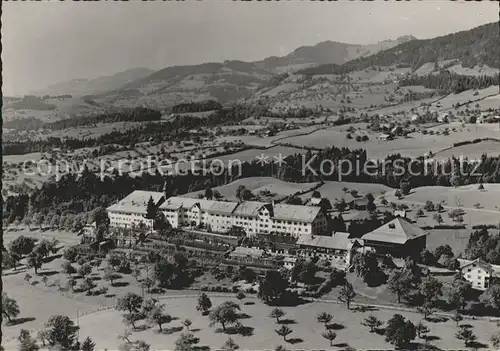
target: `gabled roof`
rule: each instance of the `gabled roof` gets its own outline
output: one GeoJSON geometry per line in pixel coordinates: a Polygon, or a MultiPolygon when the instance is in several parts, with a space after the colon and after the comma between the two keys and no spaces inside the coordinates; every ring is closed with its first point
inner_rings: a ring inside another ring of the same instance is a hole
{"type": "Polygon", "coordinates": [[[309,199],[309,204],[314,205],[320,205],[323,200],[322,198],[317,198],[313,197],[309,199]]]}
{"type": "Polygon", "coordinates": [[[331,236],[305,235],[301,235],[298,239],[296,243],[298,245],[314,247],[319,248],[325,248],[341,250],[348,250],[352,246],[351,239],[349,239],[349,233],[338,232],[331,236]]]}
{"type": "Polygon", "coordinates": [[[428,233],[416,226],[410,223],[406,220],[400,217],[398,217],[371,232],[364,235],[361,239],[366,240],[391,243],[400,244],[404,244],[408,241],[419,237],[427,235],[428,233]]]}
{"type": "Polygon", "coordinates": [[[112,205],[107,208],[108,211],[115,212],[120,212],[139,213],[146,214],[147,204],[151,196],[157,206],[162,202],[164,198],[164,194],[161,192],[144,191],[140,190],[135,190],[126,197],[117,203],[112,205]]]}
{"type": "Polygon", "coordinates": [[[488,272],[488,273],[500,276],[500,266],[496,265],[493,265],[486,262],[479,258],[475,259],[477,260],[469,261],[471,260],[458,259],[458,260],[460,264],[460,270],[467,267],[472,266],[476,266],[481,268],[488,272]]]}
{"type": "Polygon", "coordinates": [[[322,208],[315,206],[303,206],[299,205],[279,204],[275,204],[273,207],[273,218],[279,220],[285,220],[292,221],[305,222],[309,223],[314,221],[314,220],[318,215],[322,208]]]}

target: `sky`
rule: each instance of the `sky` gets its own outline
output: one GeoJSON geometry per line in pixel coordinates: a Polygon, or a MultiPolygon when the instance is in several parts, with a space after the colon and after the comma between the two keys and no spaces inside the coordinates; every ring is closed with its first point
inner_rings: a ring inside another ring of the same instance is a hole
{"type": "Polygon", "coordinates": [[[314,44],[327,40],[356,44],[369,44],[410,34],[420,39],[435,37],[493,22],[498,21],[498,4],[494,1],[470,2],[457,2],[430,0],[402,2],[361,1],[317,2],[293,0],[284,2],[249,2],[217,0],[170,2],[142,2],[132,0],[128,2],[72,2],[3,2],[2,33],[3,95],[17,95],[44,88],[51,84],[78,78],[94,78],[137,67],[159,69],[169,66],[221,61],[235,59],[249,61],[262,59],[269,56],[283,56],[301,46],[314,44]]]}

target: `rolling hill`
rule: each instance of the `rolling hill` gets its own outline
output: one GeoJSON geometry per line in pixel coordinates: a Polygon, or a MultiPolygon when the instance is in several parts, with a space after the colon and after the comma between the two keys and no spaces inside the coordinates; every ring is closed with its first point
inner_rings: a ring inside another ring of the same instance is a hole
{"type": "Polygon", "coordinates": [[[412,36],[403,36],[393,40],[386,40],[375,44],[365,45],[348,44],[344,43],[329,41],[322,42],[312,46],[303,46],[298,48],[288,55],[280,57],[273,56],[260,61],[255,62],[256,65],[265,69],[277,71],[282,71],[295,68],[301,66],[312,66],[324,64],[342,64],[351,60],[372,55],[384,50],[389,49],[403,43],[417,39],[412,36]]]}
{"type": "Polygon", "coordinates": [[[51,96],[56,95],[68,94],[76,96],[92,95],[106,92],[118,89],[128,83],[144,77],[154,72],[155,71],[147,68],[135,68],[120,72],[110,76],[103,76],[93,79],[75,79],[55,84],[33,94],[38,96],[51,95],[51,96]]]}
{"type": "Polygon", "coordinates": [[[220,63],[206,63],[198,65],[168,67],[155,72],[145,77],[125,85],[118,91],[114,91],[100,98],[119,106],[140,105],[161,109],[185,102],[208,100],[216,100],[222,103],[248,96],[256,89],[270,79],[273,73],[267,70],[263,69],[252,63],[237,61],[227,61],[220,63]]]}
{"type": "MultiPolygon", "coordinates": [[[[86,113],[101,108],[144,106],[159,110],[166,114],[173,105],[206,100],[215,100],[223,104],[242,99],[249,101],[265,98],[273,99],[284,107],[305,104],[320,105],[335,109],[341,106],[347,92],[357,90],[348,98],[353,101],[353,106],[379,105],[389,98],[388,93],[373,98],[373,89],[364,89],[363,84],[395,83],[402,76],[413,73],[423,75],[447,69],[458,74],[477,75],[494,74],[500,64],[500,44],[498,32],[498,23],[490,23],[476,28],[431,39],[420,40],[408,35],[370,45],[355,45],[330,41],[325,41],[313,46],[303,46],[282,57],[269,57],[261,61],[247,62],[234,60],[193,65],[167,67],[157,71],[140,68],[129,70],[107,77],[102,77],[90,80],[75,80],[54,85],[37,95],[71,94],[78,98],[83,95],[83,101],[74,101],[79,105],[78,113],[86,113]]],[[[66,106],[72,101],[66,100],[61,116],[69,117],[74,111],[66,106]]],[[[42,112],[47,119],[54,114],[49,110],[42,112]]],[[[25,117],[38,117],[28,112],[25,117]]],[[[20,102],[12,101],[15,107],[20,102]]],[[[36,108],[51,108],[44,105],[36,108]]],[[[58,105],[62,102],[52,103],[58,105]]]]}
{"type": "Polygon", "coordinates": [[[249,97],[259,88],[267,84],[277,72],[297,68],[331,62],[343,63],[351,59],[369,55],[395,46],[403,42],[414,39],[413,37],[401,37],[395,40],[389,40],[370,45],[354,45],[329,41],[320,43],[314,46],[304,46],[283,57],[270,57],[258,62],[228,61],[220,63],[204,63],[199,65],[167,67],[123,86],[119,92],[113,92],[104,97],[105,101],[120,105],[129,106],[133,103],[159,109],[170,107],[175,103],[213,99],[223,103],[249,97]]]}

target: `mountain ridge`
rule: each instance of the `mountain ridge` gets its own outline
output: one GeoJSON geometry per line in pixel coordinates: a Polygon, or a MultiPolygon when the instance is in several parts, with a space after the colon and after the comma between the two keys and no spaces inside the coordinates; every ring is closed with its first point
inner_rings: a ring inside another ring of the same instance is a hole
{"type": "Polygon", "coordinates": [[[78,96],[90,95],[108,92],[112,90],[119,89],[128,82],[139,79],[144,76],[151,74],[154,70],[142,67],[137,67],[115,73],[115,74],[97,77],[92,79],[84,78],[77,78],[53,84],[32,93],[34,95],[40,96],[49,95],[59,95],[68,94],[78,96]]]}
{"type": "Polygon", "coordinates": [[[474,28],[429,39],[418,39],[409,41],[367,57],[362,57],[352,60],[341,65],[328,64],[298,71],[297,74],[322,74],[335,72],[340,73],[365,69],[373,66],[408,65],[415,70],[427,63],[450,60],[459,60],[465,68],[483,64],[493,68],[500,68],[500,55],[499,22],[494,22],[474,28]]]}

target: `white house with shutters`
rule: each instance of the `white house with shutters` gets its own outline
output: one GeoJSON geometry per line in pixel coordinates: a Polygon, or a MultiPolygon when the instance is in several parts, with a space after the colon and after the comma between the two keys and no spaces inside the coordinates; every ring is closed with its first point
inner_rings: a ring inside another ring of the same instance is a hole
{"type": "Polygon", "coordinates": [[[473,260],[473,261],[461,259],[457,259],[460,263],[460,271],[465,280],[471,283],[472,287],[477,290],[487,290],[492,283],[493,280],[500,279],[500,266],[488,264],[480,259],[473,260]]]}

